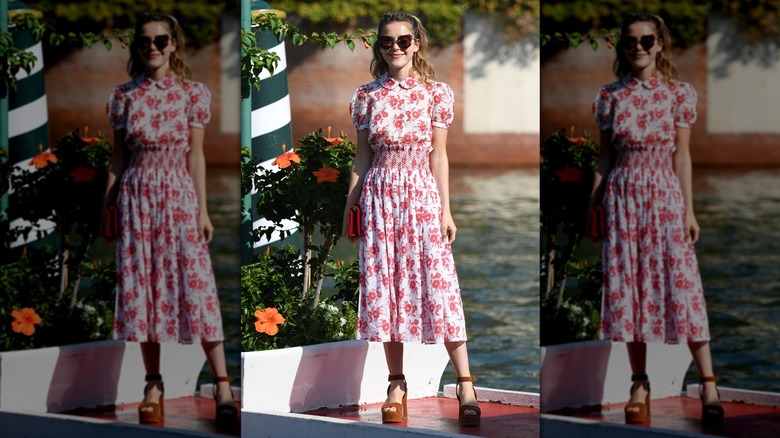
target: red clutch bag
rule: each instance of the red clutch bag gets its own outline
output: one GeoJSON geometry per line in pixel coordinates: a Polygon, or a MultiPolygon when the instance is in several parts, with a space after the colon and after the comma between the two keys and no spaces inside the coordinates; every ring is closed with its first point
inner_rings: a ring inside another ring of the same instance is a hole
{"type": "Polygon", "coordinates": [[[113,205],[106,208],[104,215],[100,232],[100,235],[108,241],[112,241],[116,239],[119,235],[119,231],[118,214],[116,206],[113,205]]]}
{"type": "Polygon", "coordinates": [[[350,238],[356,237],[360,237],[362,235],[361,214],[360,206],[356,205],[351,207],[348,214],[348,228],[347,233],[350,238]]]}
{"type": "Polygon", "coordinates": [[[602,205],[596,205],[592,210],[589,223],[589,228],[587,231],[588,237],[594,240],[600,240],[604,238],[605,232],[605,226],[604,211],[602,205]]]}

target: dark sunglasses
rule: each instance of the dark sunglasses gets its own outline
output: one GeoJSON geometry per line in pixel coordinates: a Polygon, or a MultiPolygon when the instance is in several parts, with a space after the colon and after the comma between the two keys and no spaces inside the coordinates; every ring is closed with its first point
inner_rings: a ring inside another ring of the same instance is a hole
{"type": "Polygon", "coordinates": [[[379,36],[378,41],[379,47],[386,50],[392,48],[394,44],[397,44],[399,48],[403,50],[407,49],[411,46],[415,39],[413,35],[410,34],[401,36],[396,39],[386,36],[379,36]]]}
{"type": "Polygon", "coordinates": [[[638,39],[636,37],[630,36],[623,37],[620,42],[622,48],[631,50],[636,48],[639,44],[645,51],[649,51],[656,43],[656,36],[651,34],[643,36],[638,39]]]}
{"type": "Polygon", "coordinates": [[[146,36],[142,36],[138,38],[138,48],[145,50],[150,48],[153,43],[158,50],[162,50],[167,47],[170,41],[170,35],[159,35],[152,38],[146,36]]]}

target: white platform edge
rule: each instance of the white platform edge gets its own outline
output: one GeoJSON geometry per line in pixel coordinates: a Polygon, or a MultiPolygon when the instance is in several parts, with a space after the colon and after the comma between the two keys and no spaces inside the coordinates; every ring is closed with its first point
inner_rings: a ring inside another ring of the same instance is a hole
{"type": "MultiPolygon", "coordinates": [[[[488,388],[476,386],[478,401],[483,402],[492,402],[510,405],[540,409],[540,394],[534,393],[507,390],[488,388]]],[[[456,398],[456,384],[448,384],[443,387],[442,396],[448,398],[456,398]]]]}

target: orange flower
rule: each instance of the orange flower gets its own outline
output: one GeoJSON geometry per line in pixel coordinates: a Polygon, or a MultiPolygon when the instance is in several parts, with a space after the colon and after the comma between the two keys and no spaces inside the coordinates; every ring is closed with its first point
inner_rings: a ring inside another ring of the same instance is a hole
{"type": "Polygon", "coordinates": [[[575,137],[574,134],[574,126],[571,126],[571,136],[566,138],[571,142],[572,142],[574,147],[580,146],[588,141],[585,137],[575,137]]]}
{"type": "Polygon", "coordinates": [[[57,163],[57,157],[52,153],[48,151],[44,152],[42,150],[42,143],[39,147],[40,153],[32,158],[28,164],[33,165],[38,169],[45,168],[50,163],[57,163]]]}
{"type": "Polygon", "coordinates": [[[556,173],[561,183],[570,182],[579,182],[581,178],[582,174],[582,170],[574,167],[566,166],[565,168],[556,172],[556,173]]]}
{"type": "Polygon", "coordinates": [[[100,139],[97,137],[88,137],[88,128],[86,125],[84,128],[84,137],[80,137],[82,141],[84,141],[87,145],[88,146],[92,146],[100,142],[100,139]]]}
{"type": "Polygon", "coordinates": [[[41,324],[42,320],[38,314],[31,308],[27,307],[20,309],[15,309],[11,312],[14,319],[12,322],[12,328],[14,332],[23,334],[30,337],[35,331],[35,324],[41,324]]]}
{"type": "Polygon", "coordinates": [[[337,182],[340,172],[336,169],[329,167],[322,167],[317,171],[312,172],[317,178],[317,183],[330,182],[337,182]]]}
{"type": "Polygon", "coordinates": [[[284,323],[285,319],[282,315],[278,313],[277,308],[269,307],[263,310],[257,309],[255,313],[257,320],[255,323],[255,329],[260,333],[265,333],[271,336],[278,334],[278,325],[284,323]]]}
{"type": "Polygon", "coordinates": [[[324,139],[330,143],[334,146],[339,144],[344,141],[342,138],[338,137],[330,137],[331,133],[331,126],[328,126],[328,133],[326,138],[324,139]]]}
{"type": "Polygon", "coordinates": [[[272,163],[272,165],[277,165],[282,169],[286,168],[290,166],[292,162],[300,163],[300,156],[292,151],[288,152],[285,152],[286,148],[286,144],[282,144],[282,149],[283,153],[277,157],[272,163]]]}
{"type": "Polygon", "coordinates": [[[70,172],[70,174],[73,178],[75,183],[84,182],[92,182],[96,175],[96,171],[88,167],[82,166],[70,172]]]}

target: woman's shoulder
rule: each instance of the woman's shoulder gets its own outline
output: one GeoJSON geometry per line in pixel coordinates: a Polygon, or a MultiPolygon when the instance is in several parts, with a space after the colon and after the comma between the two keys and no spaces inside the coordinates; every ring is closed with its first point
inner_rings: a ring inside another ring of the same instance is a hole
{"type": "Polygon", "coordinates": [[[446,83],[433,80],[430,81],[424,84],[429,90],[441,92],[451,92],[452,90],[450,86],[446,83]]]}
{"type": "Polygon", "coordinates": [[[695,94],[695,89],[690,83],[682,81],[677,80],[673,80],[669,82],[668,87],[673,91],[679,93],[687,94],[691,94],[691,93],[695,94]]]}
{"type": "Polygon", "coordinates": [[[599,94],[612,94],[621,90],[627,87],[625,79],[619,79],[612,82],[606,84],[602,86],[599,90],[599,94]]]}
{"type": "Polygon", "coordinates": [[[113,88],[113,94],[124,94],[135,89],[139,87],[139,83],[136,79],[132,79],[124,83],[118,85],[113,88]]]}
{"type": "Polygon", "coordinates": [[[186,80],[187,81],[180,82],[180,86],[186,91],[191,94],[211,93],[207,86],[203,83],[198,81],[186,80]]]}

